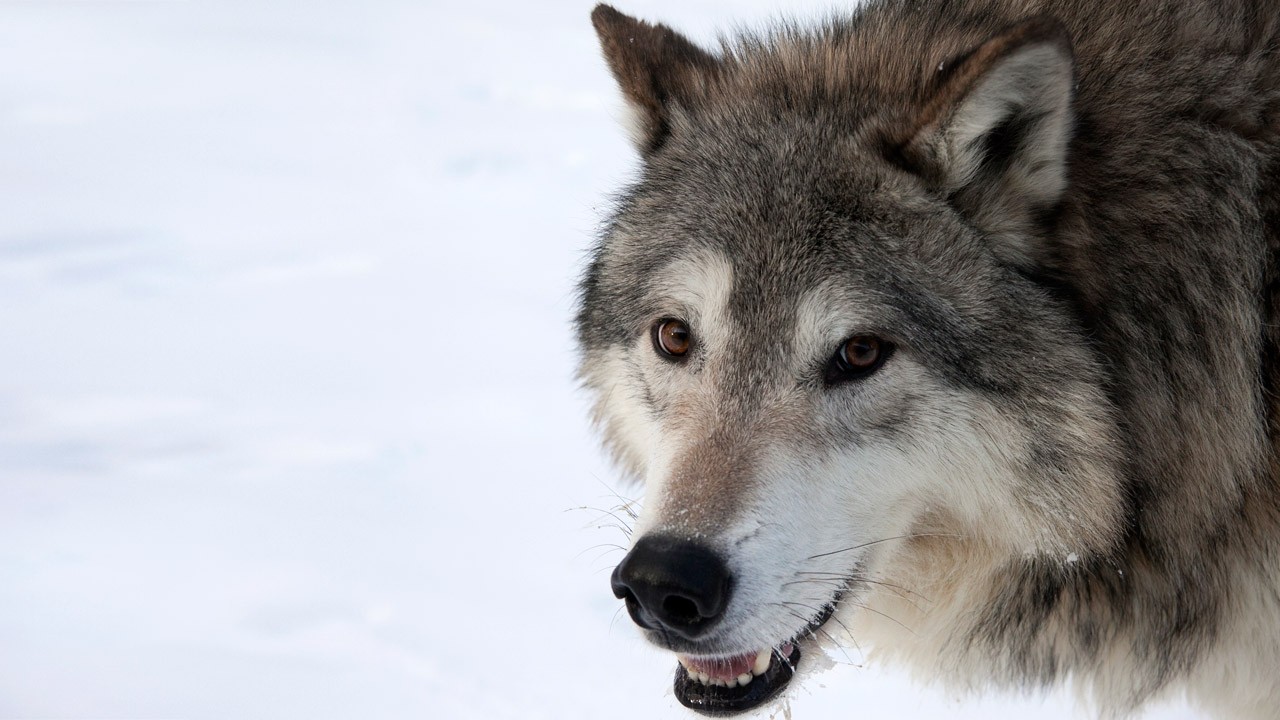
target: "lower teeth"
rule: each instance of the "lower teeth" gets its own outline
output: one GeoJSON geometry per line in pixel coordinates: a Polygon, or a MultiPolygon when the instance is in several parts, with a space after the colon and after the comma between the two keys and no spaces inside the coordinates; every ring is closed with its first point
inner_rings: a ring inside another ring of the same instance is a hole
{"type": "Polygon", "coordinates": [[[758,654],[750,671],[741,674],[734,678],[725,679],[713,677],[706,673],[693,669],[682,657],[680,661],[690,679],[695,680],[704,685],[723,687],[732,687],[745,686],[751,683],[754,678],[763,675],[771,667],[773,650],[762,651],[758,654]]]}

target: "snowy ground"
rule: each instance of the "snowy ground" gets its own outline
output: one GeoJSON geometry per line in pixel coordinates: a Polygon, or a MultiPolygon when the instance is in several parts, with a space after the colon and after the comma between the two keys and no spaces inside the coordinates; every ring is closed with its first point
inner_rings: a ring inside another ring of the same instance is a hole
{"type": "MultiPolygon", "coordinates": [[[[617,100],[590,31],[587,2],[445,3],[76,2],[0,2],[0,627],[0,717],[159,718],[646,718],[683,716],[669,691],[673,659],[642,644],[607,589],[607,572],[621,555],[594,546],[622,538],[596,508],[611,507],[611,471],[596,449],[571,379],[573,284],[606,194],[631,172],[634,160],[617,125],[617,100]]],[[[836,717],[1075,718],[1070,697],[956,702],[894,674],[844,666],[812,679],[790,702],[796,720],[836,717]]],[[[781,3],[635,0],[623,9],[671,22],[705,41],[733,22],[759,23],[781,3]]],[[[788,8],[802,17],[823,4],[804,1],[788,8]]],[[[1149,717],[1192,717],[1178,705],[1149,717]]]]}

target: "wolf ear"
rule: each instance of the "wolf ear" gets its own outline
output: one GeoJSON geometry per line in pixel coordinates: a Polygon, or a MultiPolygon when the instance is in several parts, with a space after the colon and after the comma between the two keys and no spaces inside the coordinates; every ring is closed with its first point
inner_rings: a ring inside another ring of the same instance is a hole
{"type": "Polygon", "coordinates": [[[918,118],[913,135],[896,149],[907,167],[925,177],[985,231],[1010,240],[997,249],[1006,259],[1024,265],[1036,263],[1034,248],[1023,247],[1026,237],[1059,201],[1067,185],[1067,151],[1071,133],[1074,62],[1070,37],[1062,24],[1052,17],[1040,16],[1021,23],[996,36],[955,61],[938,66],[937,91],[918,118]]]}
{"type": "Polygon", "coordinates": [[[647,155],[657,150],[670,134],[673,111],[676,107],[689,108],[703,84],[720,66],[717,59],[665,25],[651,25],[623,14],[608,5],[600,4],[594,9],[591,18],[601,43],[604,56],[627,101],[634,118],[633,140],[642,154],[647,155]]]}

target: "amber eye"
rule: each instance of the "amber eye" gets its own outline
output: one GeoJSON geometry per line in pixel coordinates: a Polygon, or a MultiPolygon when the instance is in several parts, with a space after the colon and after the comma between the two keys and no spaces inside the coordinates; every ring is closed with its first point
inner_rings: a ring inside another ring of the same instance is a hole
{"type": "Polygon", "coordinates": [[[673,358],[679,358],[686,355],[689,351],[691,346],[691,333],[688,327],[684,322],[674,319],[664,319],[656,322],[653,327],[653,344],[660,354],[673,358]]]}
{"type": "Polygon", "coordinates": [[[829,362],[826,370],[824,380],[829,385],[862,378],[876,371],[882,365],[894,348],[892,344],[870,335],[859,335],[848,339],[838,347],[836,352],[829,362]]]}

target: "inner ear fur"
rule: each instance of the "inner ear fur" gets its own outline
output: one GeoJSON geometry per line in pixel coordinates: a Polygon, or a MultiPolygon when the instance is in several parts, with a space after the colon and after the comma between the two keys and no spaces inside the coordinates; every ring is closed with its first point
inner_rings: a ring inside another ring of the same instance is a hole
{"type": "Polygon", "coordinates": [[[1010,245],[997,249],[1013,261],[1024,265],[1034,262],[1035,250],[1018,244],[1035,235],[1036,225],[1061,199],[1067,185],[1068,149],[1071,135],[1074,82],[1074,58],[1069,33],[1059,21],[1049,16],[1037,16],[1018,24],[988,40],[960,58],[939,68],[936,91],[922,109],[907,140],[898,145],[896,155],[908,169],[920,175],[988,232],[1009,239],[1010,245]]]}
{"type": "Polygon", "coordinates": [[[634,118],[633,141],[642,154],[650,154],[659,148],[670,133],[672,115],[677,107],[690,108],[705,81],[718,69],[719,60],[667,26],[649,24],[626,15],[605,4],[599,4],[592,13],[591,19],[600,41],[605,59],[620,87],[634,118]]]}

